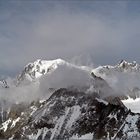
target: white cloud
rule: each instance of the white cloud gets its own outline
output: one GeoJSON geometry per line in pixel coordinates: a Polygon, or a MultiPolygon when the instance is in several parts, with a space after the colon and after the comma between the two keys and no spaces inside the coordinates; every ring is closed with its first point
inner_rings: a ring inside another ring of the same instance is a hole
{"type": "Polygon", "coordinates": [[[0,99],[12,102],[30,102],[37,99],[46,99],[51,95],[50,90],[50,89],[54,89],[56,90],[60,88],[66,88],[73,87],[81,89],[86,88],[84,87],[89,88],[91,84],[91,80],[90,71],[86,68],[87,69],[83,68],[82,69],[76,66],[68,64],[63,64],[65,65],[60,65],[56,70],[49,74],[43,76],[39,79],[36,80],[36,82],[28,82],[28,84],[21,83],[19,86],[15,86],[13,83],[12,79],[7,79],[8,83],[9,85],[10,83],[10,88],[6,88],[6,89],[1,87],[0,90],[0,99]]]}
{"type": "Polygon", "coordinates": [[[117,2],[113,4],[105,3],[98,4],[87,3],[90,10],[88,11],[85,6],[81,2],[81,7],[76,4],[62,4],[54,3],[56,4],[40,3],[39,4],[33,3],[24,3],[20,2],[17,4],[13,4],[14,8],[10,7],[8,13],[8,9],[2,11],[3,14],[1,18],[1,32],[0,47],[2,51],[0,51],[0,67],[3,71],[7,69],[12,72],[16,71],[20,69],[26,64],[30,61],[40,58],[48,59],[63,58],[68,60],[76,56],[84,54],[88,54],[92,56],[92,61],[95,63],[107,63],[114,63],[122,58],[133,59],[138,60],[139,54],[139,46],[138,48],[139,40],[139,34],[140,30],[139,28],[140,20],[138,16],[134,17],[128,15],[127,10],[127,4],[117,2]]]}

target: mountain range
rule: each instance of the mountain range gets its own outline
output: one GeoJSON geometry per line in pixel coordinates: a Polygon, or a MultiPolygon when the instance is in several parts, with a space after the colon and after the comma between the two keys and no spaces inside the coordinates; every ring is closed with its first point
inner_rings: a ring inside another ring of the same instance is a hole
{"type": "Polygon", "coordinates": [[[112,140],[119,139],[123,140],[134,139],[139,139],[140,135],[140,108],[139,110],[140,86],[139,82],[140,74],[140,65],[135,62],[130,63],[124,60],[120,61],[117,65],[113,66],[108,65],[104,66],[100,66],[95,68],[87,66],[81,66],[73,64],[61,59],[51,60],[42,60],[40,59],[32,63],[27,64],[18,76],[10,82],[6,79],[0,81],[0,89],[2,94],[8,94],[9,97],[3,95],[0,101],[0,139],[31,139],[44,140],[48,139],[52,140],[57,139],[90,139],[112,140]],[[137,104],[137,106],[133,107],[132,103],[137,104]],[[10,100],[15,97],[17,100],[10,100]],[[26,98],[31,98],[28,102],[26,98]],[[14,91],[17,94],[13,94],[14,91]],[[21,99],[27,96],[25,99],[21,99]],[[18,100],[20,96],[21,100],[18,100]]]}

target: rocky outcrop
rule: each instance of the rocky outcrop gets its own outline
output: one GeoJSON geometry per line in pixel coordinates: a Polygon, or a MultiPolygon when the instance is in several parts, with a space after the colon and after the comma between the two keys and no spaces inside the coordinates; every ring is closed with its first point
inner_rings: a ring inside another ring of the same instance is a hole
{"type": "Polygon", "coordinates": [[[87,134],[91,133],[91,139],[108,139],[112,140],[118,138],[123,140],[131,138],[135,138],[140,136],[140,126],[139,128],[140,120],[140,114],[135,114],[120,104],[114,105],[104,100],[97,98],[96,93],[88,94],[79,91],[64,89],[59,89],[53,93],[51,97],[47,100],[42,101],[34,102],[29,106],[24,108],[26,110],[20,109],[22,112],[16,113],[19,109],[16,109],[15,114],[17,115],[9,115],[9,118],[1,125],[0,130],[1,130],[0,134],[0,138],[3,139],[13,138],[14,139],[56,139],[74,139],[75,137],[80,139],[80,137],[87,134]]]}

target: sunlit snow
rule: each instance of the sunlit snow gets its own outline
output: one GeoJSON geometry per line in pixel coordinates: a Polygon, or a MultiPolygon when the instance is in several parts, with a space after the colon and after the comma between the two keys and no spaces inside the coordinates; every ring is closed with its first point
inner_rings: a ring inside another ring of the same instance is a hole
{"type": "Polygon", "coordinates": [[[131,111],[136,113],[140,113],[140,98],[132,99],[134,98],[129,98],[126,100],[122,100],[122,101],[127,108],[131,110],[131,111]]]}

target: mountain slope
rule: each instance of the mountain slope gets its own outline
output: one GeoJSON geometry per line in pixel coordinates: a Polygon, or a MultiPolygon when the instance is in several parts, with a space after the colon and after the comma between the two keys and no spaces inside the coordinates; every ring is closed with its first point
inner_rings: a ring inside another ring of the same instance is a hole
{"type": "Polygon", "coordinates": [[[20,83],[20,81],[27,80],[32,81],[42,76],[43,75],[47,74],[55,70],[58,66],[63,64],[66,63],[68,63],[61,59],[51,60],[41,60],[39,59],[35,61],[35,62],[27,64],[24,69],[21,73],[17,78],[17,83],[20,83]]]}
{"type": "Polygon", "coordinates": [[[93,72],[97,75],[101,77],[108,82],[108,83],[113,89],[118,90],[121,92],[123,92],[125,96],[130,97],[134,99],[139,98],[140,96],[140,83],[139,85],[140,77],[140,65],[134,61],[135,62],[130,63],[124,60],[121,60],[117,65],[113,66],[108,65],[106,66],[101,66],[94,69],[93,68],[93,72]]]}
{"type": "Polygon", "coordinates": [[[121,72],[134,73],[132,72],[136,73],[139,73],[140,71],[140,66],[137,62],[136,64],[136,61],[130,62],[132,63],[125,61],[127,60],[121,60],[117,65],[113,66],[110,65],[100,66],[93,70],[95,73],[96,74],[104,74],[108,75],[112,74],[116,72],[121,72]]]}
{"type": "Polygon", "coordinates": [[[139,129],[140,118],[140,114],[135,114],[125,108],[118,105],[113,105],[107,102],[96,97],[96,93],[90,94],[86,94],[82,92],[65,89],[59,89],[53,93],[53,94],[49,99],[45,101],[35,102],[30,105],[27,109],[15,117],[15,115],[11,115],[8,120],[2,123],[1,129],[0,138],[27,139],[70,139],[79,138],[88,134],[90,134],[90,139],[101,139],[105,138],[109,139],[113,139],[117,138],[122,139],[126,139],[138,137],[140,136],[139,129]]]}
{"type": "MultiPolygon", "coordinates": [[[[8,88],[8,91],[13,91],[20,95],[15,97],[26,96],[30,98],[31,95],[36,96],[34,92],[36,92],[40,95],[33,99],[32,103],[20,100],[20,103],[10,103],[10,106],[7,105],[8,101],[2,100],[0,106],[0,139],[41,139],[43,140],[48,139],[52,140],[57,139],[105,139],[111,140],[118,139],[124,140],[140,138],[140,113],[132,113],[129,109],[128,110],[120,99],[127,99],[128,95],[133,97],[134,99],[139,97],[139,88],[136,83],[123,85],[123,83],[120,85],[128,87],[132,90],[131,94],[120,88],[122,87],[116,88],[122,90],[116,90],[112,83],[113,83],[113,78],[124,78],[122,82],[127,83],[126,78],[128,75],[128,79],[133,76],[138,78],[139,72],[139,66],[136,62],[130,63],[123,61],[115,66],[104,66],[97,68],[92,71],[84,67],[74,65],[60,59],[48,61],[44,60],[38,60],[25,66],[24,70],[22,72],[18,77],[15,86],[8,88]],[[48,97],[48,91],[52,91],[48,97]],[[41,100],[42,96],[45,99],[41,100]]],[[[4,92],[9,94],[11,92],[4,92]]]]}

